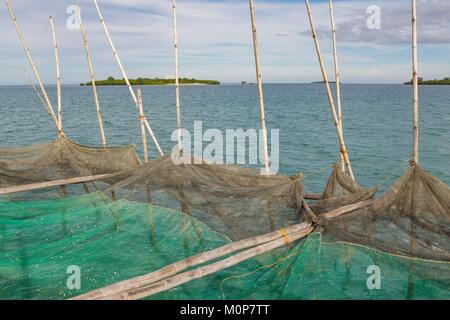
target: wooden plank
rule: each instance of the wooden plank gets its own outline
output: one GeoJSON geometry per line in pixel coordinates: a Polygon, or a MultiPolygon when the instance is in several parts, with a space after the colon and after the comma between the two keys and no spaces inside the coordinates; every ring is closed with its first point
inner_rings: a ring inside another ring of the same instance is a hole
{"type": "Polygon", "coordinates": [[[103,175],[97,175],[81,177],[65,179],[60,180],[48,181],[37,183],[16,186],[3,188],[0,188],[0,195],[3,195],[23,192],[55,187],[82,183],[91,182],[112,177],[114,174],[105,174],[103,175]]]}

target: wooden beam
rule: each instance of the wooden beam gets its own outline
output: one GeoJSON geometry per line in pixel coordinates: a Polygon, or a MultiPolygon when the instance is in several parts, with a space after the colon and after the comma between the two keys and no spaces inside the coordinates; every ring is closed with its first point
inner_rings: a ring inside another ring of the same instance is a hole
{"type": "Polygon", "coordinates": [[[181,152],[183,151],[182,147],[181,136],[181,118],[180,95],[179,72],[178,47],[177,24],[176,4],[176,0],[173,0],[173,36],[174,48],[175,70],[175,79],[176,101],[176,127],[177,133],[178,147],[181,152]]]}
{"type": "Polygon", "coordinates": [[[103,121],[100,106],[95,79],[94,71],[90,54],[87,37],[84,26],[81,16],[81,11],[79,6],[77,4],[77,15],[80,26],[80,30],[81,32],[87,60],[89,71],[90,79],[92,86],[93,93],[96,109],[98,123],[101,139],[102,144],[105,148],[107,143],[106,138],[104,131],[103,121]]]}
{"type": "MultiPolygon", "coordinates": [[[[121,61],[119,57],[116,49],[113,42],[99,7],[97,1],[93,0],[99,17],[104,30],[107,37],[114,56],[121,72],[124,80],[125,81],[137,109],[139,110],[137,97],[131,85],[128,77],[121,61]]],[[[147,118],[145,116],[144,122],[147,129],[150,134],[157,149],[161,156],[165,155],[164,154],[147,118]]]]}
{"type": "Polygon", "coordinates": [[[62,105],[61,86],[60,65],[59,58],[58,47],[55,29],[53,18],[51,15],[49,18],[52,34],[53,45],[54,51],[54,55],[56,70],[56,77],[57,99],[57,112],[58,122],[61,129],[62,127],[62,105]]]}
{"type": "Polygon", "coordinates": [[[265,112],[263,92],[261,74],[260,65],[258,44],[257,39],[257,34],[255,17],[254,6],[254,0],[249,0],[250,10],[252,29],[253,43],[257,83],[259,104],[260,118],[260,125],[261,131],[263,152],[264,170],[264,174],[270,174],[268,150],[267,133],[265,117],[265,112]]]}
{"type": "Polygon", "coordinates": [[[322,200],[322,194],[315,194],[309,193],[305,193],[303,197],[304,199],[309,200],[322,200]]]}
{"type": "Polygon", "coordinates": [[[144,159],[144,163],[148,163],[148,153],[147,138],[145,129],[145,125],[144,121],[145,117],[143,106],[142,95],[142,93],[140,89],[137,90],[138,96],[138,104],[140,116],[139,115],[141,126],[141,136],[143,145],[144,159]]]}
{"type": "Polygon", "coordinates": [[[342,127],[339,120],[329,82],[328,76],[326,72],[318,39],[311,11],[309,0],[305,0],[306,7],[313,39],[315,46],[318,59],[322,75],[324,82],[332,116],[336,130],[340,149],[340,153],[344,159],[348,172],[352,179],[355,180],[347,149],[344,140],[342,127]]]}
{"type": "Polygon", "coordinates": [[[32,58],[30,51],[25,39],[22,31],[18,23],[10,2],[9,0],[4,0],[7,6],[12,20],[20,39],[25,52],[27,57],[36,79],[39,85],[43,98],[46,104],[49,108],[48,110],[55,125],[58,131],[58,136],[60,137],[64,135],[64,134],[57,118],[54,113],[53,108],[49,99],[47,93],[43,84],[41,78],[32,58]]]}
{"type": "MultiPolygon", "coordinates": [[[[339,123],[342,130],[343,128],[342,110],[341,103],[340,77],[340,71],[339,67],[337,51],[336,28],[334,17],[333,3],[332,0],[329,0],[329,7],[331,24],[332,34],[333,49],[334,65],[335,72],[336,94],[337,111],[339,123]]],[[[346,172],[345,160],[341,152],[340,155],[342,171],[346,172]]]]}
{"type": "Polygon", "coordinates": [[[0,195],[4,195],[9,194],[24,192],[36,190],[48,188],[76,184],[90,182],[99,180],[109,178],[114,176],[114,174],[102,174],[104,175],[99,175],[80,177],[43,182],[23,185],[10,187],[0,188],[0,195]]]}
{"type": "Polygon", "coordinates": [[[417,45],[417,11],[416,0],[412,0],[412,59],[413,77],[412,81],[413,85],[413,152],[412,159],[417,165],[419,162],[419,101],[418,78],[418,68],[417,45]]]}

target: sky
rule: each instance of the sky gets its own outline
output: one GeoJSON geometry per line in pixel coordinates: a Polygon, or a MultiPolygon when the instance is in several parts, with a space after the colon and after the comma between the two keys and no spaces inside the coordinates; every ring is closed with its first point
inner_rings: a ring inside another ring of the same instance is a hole
{"type": "MultiPolygon", "coordinates": [[[[343,83],[401,83],[411,78],[411,0],[334,0],[334,6],[341,76],[343,83]]],[[[219,80],[224,83],[234,83],[242,81],[256,81],[248,0],[177,0],[180,76],[219,80]]],[[[173,77],[174,72],[172,14],[172,0],[98,0],[112,37],[129,77],[173,77]]],[[[302,83],[322,80],[303,0],[255,0],[256,20],[263,82],[269,83],[302,83]]],[[[56,80],[49,15],[53,16],[59,45],[62,82],[66,85],[89,81],[89,74],[80,31],[73,27],[73,14],[70,10],[76,1],[70,0],[10,0],[43,80],[47,84],[54,84],[56,80]]],[[[442,78],[450,75],[450,0],[418,0],[419,75],[425,78],[442,78]]],[[[27,84],[25,73],[32,73],[11,20],[5,2],[0,2],[0,84],[27,84]]],[[[111,76],[122,78],[99,20],[92,0],[78,0],[87,34],[96,78],[101,79],[111,76]]],[[[333,77],[333,61],[328,0],[309,0],[328,74],[333,77]]]]}

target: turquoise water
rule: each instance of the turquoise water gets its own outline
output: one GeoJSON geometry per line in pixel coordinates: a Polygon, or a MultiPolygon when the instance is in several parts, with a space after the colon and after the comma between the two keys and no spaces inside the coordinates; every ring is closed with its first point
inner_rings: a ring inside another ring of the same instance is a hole
{"type": "MultiPolygon", "coordinates": [[[[398,85],[362,85],[344,84],[342,88],[344,121],[346,140],[357,178],[363,185],[370,186],[384,182],[385,188],[404,171],[398,168],[405,166],[411,152],[411,87],[398,85]]],[[[321,190],[329,174],[328,166],[337,159],[337,141],[323,85],[319,84],[289,85],[268,84],[264,86],[268,128],[280,129],[280,173],[293,174],[301,171],[307,174],[305,182],[308,191],[317,192],[321,190]]],[[[233,129],[259,128],[258,100],[255,86],[223,85],[219,86],[190,86],[181,88],[182,118],[184,128],[191,129],[195,120],[203,120],[203,128],[233,129]]],[[[25,145],[48,141],[56,136],[53,124],[31,88],[26,86],[0,86],[0,129],[2,146],[25,145]]],[[[420,87],[421,105],[421,161],[425,168],[450,185],[450,87],[444,86],[420,87]]],[[[100,87],[99,93],[105,121],[105,127],[108,143],[116,145],[134,143],[141,154],[139,126],[136,111],[126,87],[100,87]]],[[[91,89],[77,86],[64,86],[63,90],[64,132],[78,143],[99,145],[100,141],[91,89]]],[[[151,87],[142,87],[145,109],[163,149],[168,152],[174,144],[169,140],[175,124],[174,87],[155,86],[151,87]]],[[[48,91],[53,102],[55,87],[49,87],[48,91]]],[[[152,157],[156,157],[156,150],[151,146],[152,157]]]]}

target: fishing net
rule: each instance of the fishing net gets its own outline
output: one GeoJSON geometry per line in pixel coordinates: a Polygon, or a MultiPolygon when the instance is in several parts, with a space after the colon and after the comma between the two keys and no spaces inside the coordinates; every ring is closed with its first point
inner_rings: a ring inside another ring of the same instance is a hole
{"type": "Polygon", "coordinates": [[[85,196],[49,201],[12,202],[6,197],[0,199],[0,298],[11,299],[59,299],[73,297],[114,283],[157,270],[172,263],[235,241],[260,235],[304,221],[315,223],[317,234],[263,254],[227,269],[149,297],[153,299],[417,299],[449,298],[450,206],[450,188],[415,165],[380,199],[371,200],[377,189],[366,190],[357,184],[336,165],[320,201],[309,203],[314,214],[308,211],[303,195],[302,176],[261,176],[260,172],[239,166],[210,164],[192,157],[185,163],[171,154],[130,169],[126,168],[107,183],[114,184],[106,191],[115,191],[121,200],[114,202],[99,192],[85,196]],[[81,290],[69,290],[66,284],[68,266],[79,266],[82,273],[81,290]],[[368,199],[364,207],[331,219],[322,218],[325,212],[368,199]],[[381,271],[381,288],[372,288],[368,282],[370,267],[381,271]]]}
{"type": "Polygon", "coordinates": [[[346,173],[342,169],[340,165],[336,163],[333,166],[333,170],[326,184],[320,200],[311,204],[311,208],[315,214],[321,214],[338,208],[346,205],[355,203],[373,198],[377,191],[378,188],[366,189],[361,186],[346,173]]]}
{"type": "MultiPolygon", "coordinates": [[[[231,243],[227,237],[214,231],[199,221],[185,214],[157,206],[122,200],[113,202],[101,193],[93,193],[89,195],[50,201],[14,202],[0,201],[0,299],[67,299],[114,283],[157,270],[169,264],[196,254],[231,243]],[[74,267],[78,267],[80,272],[80,289],[69,289],[67,285],[74,267]]],[[[385,253],[363,246],[340,242],[328,244],[318,232],[305,239],[264,254],[230,268],[150,297],[150,299],[441,299],[450,298],[449,263],[406,258],[385,253]],[[381,286],[377,289],[368,286],[370,266],[377,266],[381,273],[381,286]]]]}
{"type": "Polygon", "coordinates": [[[281,248],[244,262],[233,267],[146,298],[147,299],[186,299],[213,300],[217,299],[236,300],[244,299],[253,300],[311,300],[324,299],[328,300],[369,299],[450,299],[450,263],[405,258],[384,253],[367,247],[346,243],[325,243],[320,233],[314,233],[306,239],[287,247],[281,248]],[[376,279],[376,272],[379,272],[380,279],[376,279]]]}
{"type": "Polygon", "coordinates": [[[370,246],[390,253],[437,260],[450,261],[450,188],[415,164],[394,184],[390,190],[367,207],[329,221],[323,228],[330,239],[337,239],[370,246]]]}
{"type": "Polygon", "coordinates": [[[0,299],[65,299],[69,297],[161,268],[168,264],[201,252],[229,243],[229,239],[217,233],[198,221],[184,214],[166,208],[122,200],[113,202],[100,192],[87,195],[57,200],[18,202],[0,201],[0,299]],[[81,274],[81,290],[71,290],[67,287],[68,271],[72,265],[79,267],[81,274]]]}
{"type": "Polygon", "coordinates": [[[11,148],[0,148],[0,187],[53,180],[112,173],[137,167],[140,162],[132,146],[124,147],[99,147],[101,148],[88,147],[77,144],[63,136],[63,137],[49,143],[25,147],[11,148]]]}
{"type": "MultiPolygon", "coordinates": [[[[239,240],[267,233],[312,218],[304,207],[302,178],[301,174],[291,177],[278,175],[264,176],[258,171],[235,165],[227,165],[209,164],[199,159],[189,156],[174,153],[149,162],[128,173],[128,177],[115,185],[110,190],[117,191],[123,189],[132,191],[123,197],[135,197],[142,201],[146,199],[141,195],[146,194],[149,202],[178,210],[191,214],[205,223],[234,240],[239,240]]],[[[320,202],[316,205],[321,207],[323,211],[355,202],[373,195],[362,189],[358,192],[320,202]]]]}

